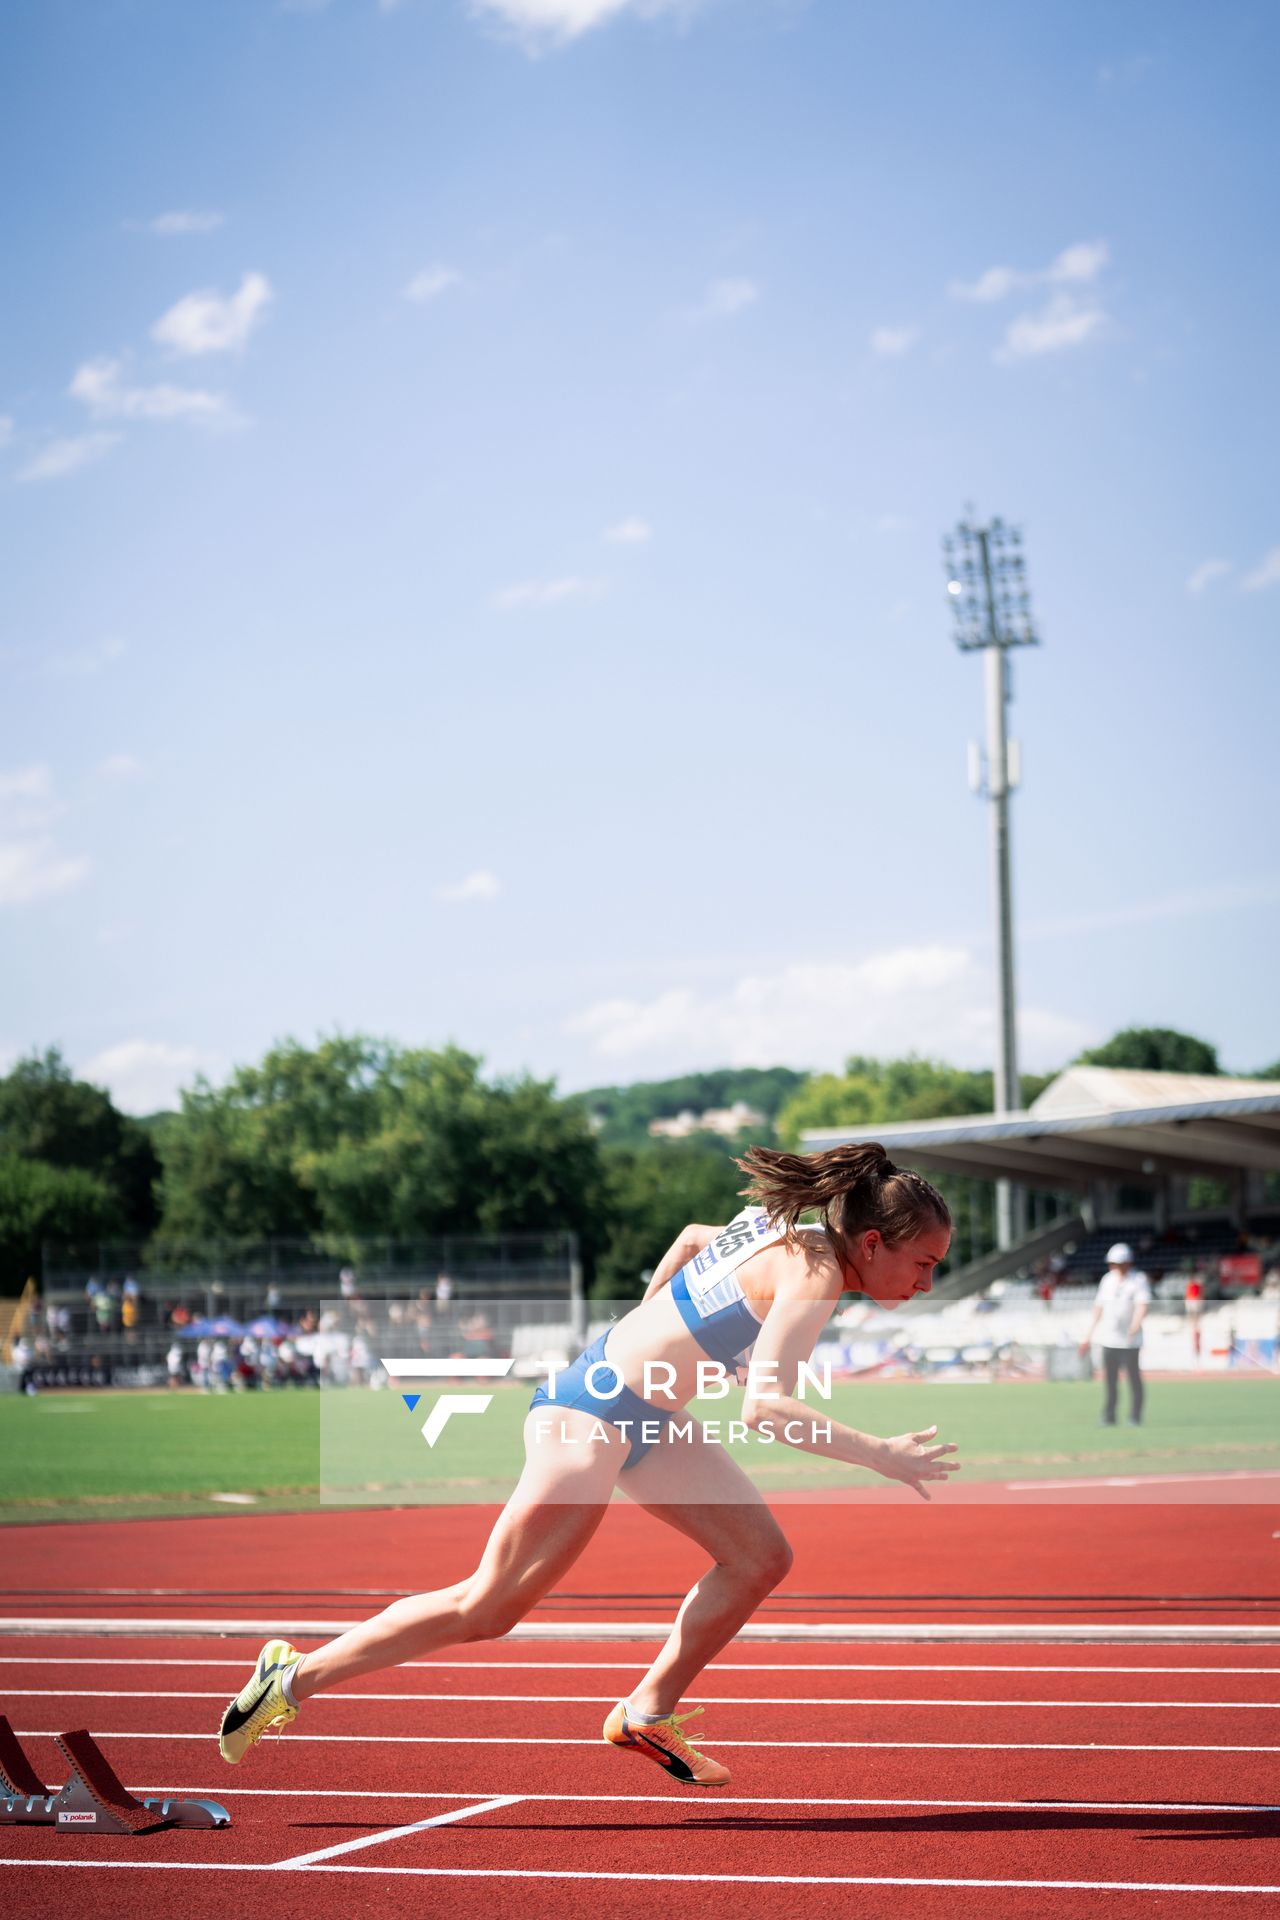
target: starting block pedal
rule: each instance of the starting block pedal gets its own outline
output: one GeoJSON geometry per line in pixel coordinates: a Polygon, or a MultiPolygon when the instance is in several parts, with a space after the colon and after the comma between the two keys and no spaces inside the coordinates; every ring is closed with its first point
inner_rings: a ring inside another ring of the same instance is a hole
{"type": "Polygon", "coordinates": [[[184,1800],[162,1797],[135,1798],[122,1784],[95,1739],[84,1729],[55,1735],[55,1742],[71,1769],[66,1785],[59,1790],[45,1787],[8,1720],[0,1714],[0,1824],[47,1824],[61,1831],[139,1833],[171,1826],[210,1829],[229,1826],[231,1817],[219,1802],[204,1799],[184,1800]]]}

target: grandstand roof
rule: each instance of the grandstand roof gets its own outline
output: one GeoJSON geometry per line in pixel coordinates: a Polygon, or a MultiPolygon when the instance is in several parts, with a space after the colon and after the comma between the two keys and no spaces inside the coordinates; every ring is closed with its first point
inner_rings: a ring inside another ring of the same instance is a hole
{"type": "Polygon", "coordinates": [[[875,1139],[925,1170],[954,1172],[987,1179],[1008,1178],[1042,1187],[1086,1189],[1093,1180],[1246,1170],[1280,1173],[1280,1082],[1080,1066],[1069,1068],[1048,1086],[1027,1112],[1011,1116],[985,1115],[806,1131],[803,1145],[810,1152],[875,1139]]]}

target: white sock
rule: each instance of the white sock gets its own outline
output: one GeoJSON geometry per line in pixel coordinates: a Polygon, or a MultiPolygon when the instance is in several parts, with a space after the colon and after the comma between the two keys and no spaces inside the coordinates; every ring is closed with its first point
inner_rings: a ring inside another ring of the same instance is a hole
{"type": "Polygon", "coordinates": [[[670,1717],[666,1715],[653,1713],[647,1714],[638,1713],[627,1704],[628,1719],[639,1724],[656,1724],[670,1717]]]}
{"type": "Polygon", "coordinates": [[[288,1666],[281,1679],[281,1687],[285,1698],[289,1705],[295,1709],[299,1709],[301,1703],[295,1698],[293,1690],[293,1682],[301,1662],[300,1658],[288,1666]]]}

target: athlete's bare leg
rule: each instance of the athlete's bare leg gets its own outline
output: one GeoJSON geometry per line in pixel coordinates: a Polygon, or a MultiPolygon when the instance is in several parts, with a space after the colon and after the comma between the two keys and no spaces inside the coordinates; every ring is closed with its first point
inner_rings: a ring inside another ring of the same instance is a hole
{"type": "Polygon", "coordinates": [[[612,1427],[602,1429],[605,1437],[586,1442],[588,1430],[600,1434],[601,1424],[582,1411],[541,1407],[526,1420],[526,1464],[520,1480],[496,1523],[475,1573],[456,1585],[398,1600],[378,1615],[304,1656],[291,1681],[294,1698],[300,1701],[321,1690],[458,1642],[499,1637],[509,1631],[558,1581],[578,1557],[601,1521],[628,1450],[628,1442],[612,1427]],[[534,1439],[534,1424],[551,1413],[579,1443],[563,1446],[534,1439]]]}
{"type": "Polygon", "coordinates": [[[761,1495],[742,1469],[714,1442],[657,1446],[619,1481],[628,1497],[708,1550],[715,1563],[686,1596],[669,1637],[647,1673],[627,1697],[635,1713],[669,1715],[700,1671],[732,1637],[791,1568],[792,1551],[761,1495]]]}

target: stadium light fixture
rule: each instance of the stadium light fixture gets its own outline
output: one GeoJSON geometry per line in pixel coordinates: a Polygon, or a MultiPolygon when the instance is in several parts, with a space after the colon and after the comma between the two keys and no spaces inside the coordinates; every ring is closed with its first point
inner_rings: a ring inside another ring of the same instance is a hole
{"type": "MultiPolygon", "coordinates": [[[[997,1050],[995,1068],[996,1112],[1009,1115],[1022,1109],[1017,1056],[1015,975],[1008,801],[1020,778],[1020,750],[1007,734],[1007,710],[1011,697],[1010,650],[1041,643],[1032,621],[1020,531],[998,518],[979,526],[971,509],[943,543],[948,598],[953,611],[956,643],[962,652],[984,651],[987,735],[985,754],[971,741],[969,751],[969,782],[990,804],[998,995],[997,1050]]],[[[996,1183],[996,1241],[1001,1249],[1010,1245],[1019,1228],[1012,1185],[1008,1180],[996,1183]]]]}

